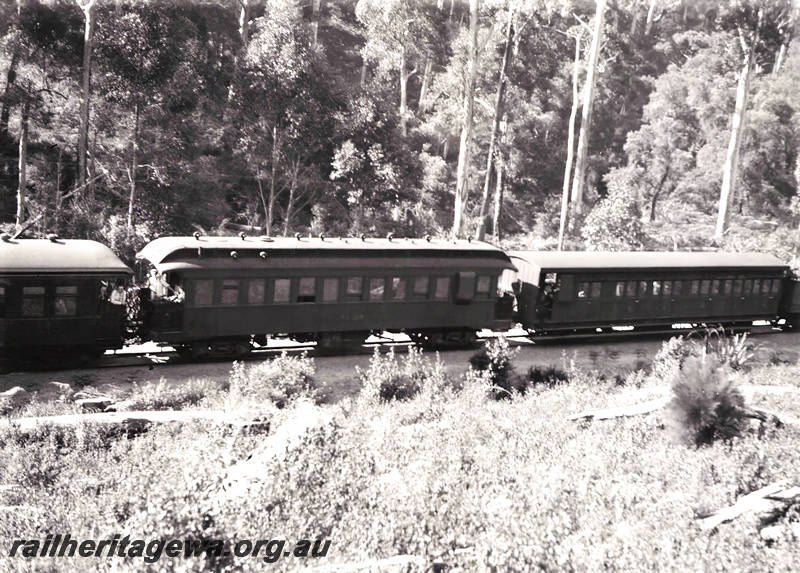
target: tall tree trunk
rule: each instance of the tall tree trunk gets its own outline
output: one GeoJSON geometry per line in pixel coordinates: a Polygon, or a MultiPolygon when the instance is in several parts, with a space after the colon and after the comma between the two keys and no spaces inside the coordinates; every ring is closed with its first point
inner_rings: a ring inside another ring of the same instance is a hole
{"type": "Polygon", "coordinates": [[[63,156],[63,147],[59,146],[59,150],[57,166],[55,201],[53,224],[53,232],[58,233],[59,231],[60,220],[62,201],[63,197],[61,188],[62,184],[63,156]]]}
{"type": "Polygon", "coordinates": [[[126,231],[129,238],[133,236],[134,214],[134,206],[137,188],[136,182],[136,178],[138,166],[138,139],[140,116],[140,105],[137,101],[134,111],[134,128],[132,142],[132,153],[130,174],[130,193],[128,210],[126,231]]]}
{"type": "Polygon", "coordinates": [[[78,184],[80,188],[84,188],[87,181],[87,161],[88,139],[89,119],[90,111],[89,107],[91,68],[91,57],[94,28],[94,8],[97,0],[76,0],[79,7],[83,10],[85,18],[82,88],[82,97],[80,115],[80,123],[78,139],[78,184]]]}
{"type": "Polygon", "coordinates": [[[462,125],[457,172],[457,181],[455,194],[454,219],[452,233],[456,238],[460,235],[463,216],[468,196],[469,186],[469,166],[471,158],[474,98],[477,70],[477,45],[479,0],[470,0],[470,21],[469,28],[470,38],[468,64],[468,77],[464,95],[462,125]]]}
{"type": "Polygon", "coordinates": [[[495,110],[490,137],[486,171],[478,225],[476,232],[476,239],[481,241],[485,240],[486,228],[490,222],[489,205],[493,166],[495,161],[496,147],[496,141],[500,123],[503,114],[507,72],[509,64],[514,33],[513,20],[514,13],[513,8],[509,7],[508,19],[506,29],[504,50],[500,69],[499,82],[495,104],[495,110]]]}
{"type": "MultiPolygon", "coordinates": [[[[500,219],[502,211],[505,179],[505,162],[503,154],[499,154],[495,166],[495,189],[492,228],[495,244],[498,244],[501,238],[500,219]]],[[[501,142],[505,142],[506,129],[508,116],[507,112],[505,112],[501,124],[501,131],[500,138],[501,142]]]]}
{"type": "Polygon", "coordinates": [[[274,213],[276,194],[278,162],[280,157],[280,143],[279,139],[280,135],[278,128],[275,125],[272,132],[273,142],[271,168],[268,207],[265,214],[266,218],[265,227],[266,225],[266,235],[271,237],[271,229],[274,217],[274,213]]]}
{"type": "Polygon", "coordinates": [[[579,28],[577,33],[573,75],[573,99],[568,128],[568,146],[562,194],[558,244],[558,251],[562,250],[563,246],[563,241],[568,217],[569,195],[572,167],[574,156],[574,137],[575,125],[579,100],[579,88],[578,90],[581,39],[583,34],[583,29],[579,28]]]}
{"type": "Polygon", "coordinates": [[[593,101],[597,69],[597,62],[603,35],[604,16],[606,4],[606,0],[597,0],[597,6],[595,18],[594,35],[590,51],[586,82],[584,92],[583,110],[578,145],[578,151],[573,182],[571,199],[576,213],[582,212],[582,207],[587,164],[588,149],[593,107],[593,101]]]}
{"type": "Polygon", "coordinates": [[[644,32],[645,36],[649,36],[651,32],[654,21],[655,15],[655,11],[659,0],[650,0],[646,23],[644,32]]]}
{"type": "Polygon", "coordinates": [[[239,18],[239,31],[243,46],[246,52],[249,43],[250,12],[251,9],[250,0],[240,0],[241,8],[239,18]]]}
{"type": "Polygon", "coordinates": [[[407,107],[407,83],[410,76],[406,72],[406,48],[404,43],[401,48],[401,54],[399,74],[400,78],[400,105],[399,110],[401,131],[404,136],[407,135],[406,121],[407,107]]]}
{"type": "Polygon", "coordinates": [[[297,183],[299,175],[300,160],[298,156],[295,161],[292,167],[291,182],[289,191],[289,195],[284,223],[283,235],[288,237],[291,226],[292,211],[293,211],[296,198],[297,183]]]}
{"type": "Polygon", "coordinates": [[[311,7],[312,5],[312,21],[311,25],[312,29],[312,40],[313,46],[316,46],[318,42],[318,33],[320,17],[321,0],[312,0],[311,7]]]}
{"type": "MultiPolygon", "coordinates": [[[[716,240],[721,240],[730,223],[730,212],[738,176],[739,153],[744,131],[748,101],[748,87],[754,64],[755,51],[759,38],[763,14],[763,10],[759,10],[757,24],[749,48],[744,50],[744,60],[737,87],[737,97],[732,122],[731,134],[726,159],[720,196],[717,222],[714,236],[716,240]]],[[[743,47],[747,46],[744,33],[740,28],[739,33],[743,47]]]]}
{"type": "Polygon", "coordinates": [[[426,107],[426,103],[427,93],[429,88],[430,78],[432,72],[433,58],[429,52],[426,57],[422,80],[418,105],[418,110],[423,112],[426,107]]]}
{"type": "Polygon", "coordinates": [[[16,231],[20,231],[25,218],[27,175],[27,150],[29,126],[29,121],[31,101],[30,97],[26,96],[21,119],[21,125],[19,145],[19,170],[17,200],[16,223],[16,231]]]}

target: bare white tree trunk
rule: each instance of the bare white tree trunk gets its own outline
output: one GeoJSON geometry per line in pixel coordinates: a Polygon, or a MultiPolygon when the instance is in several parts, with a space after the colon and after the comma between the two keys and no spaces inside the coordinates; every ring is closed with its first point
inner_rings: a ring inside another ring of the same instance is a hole
{"type": "Polygon", "coordinates": [[[140,106],[138,102],[135,107],[134,116],[134,128],[132,142],[132,154],[130,174],[130,193],[126,229],[128,237],[131,237],[133,233],[134,217],[134,206],[137,187],[137,183],[136,179],[138,164],[138,134],[140,118],[140,106]]]}
{"type": "Polygon", "coordinates": [[[312,5],[312,38],[313,46],[316,46],[318,42],[318,33],[320,17],[321,0],[312,0],[311,7],[312,5]]]}
{"type": "Polygon", "coordinates": [[[744,60],[738,81],[736,102],[732,122],[731,135],[727,152],[719,203],[717,222],[714,236],[716,240],[721,240],[730,223],[730,212],[738,176],[739,153],[743,136],[748,102],[748,86],[754,63],[755,49],[758,42],[763,14],[763,10],[759,10],[757,25],[748,49],[743,30],[739,30],[740,40],[744,49],[744,60]]]}
{"type": "Polygon", "coordinates": [[[464,211],[467,200],[469,188],[469,166],[471,158],[474,98],[477,70],[477,45],[479,0],[470,0],[470,22],[469,27],[470,39],[468,63],[468,72],[467,83],[464,96],[462,124],[457,172],[457,179],[455,195],[454,218],[452,233],[456,237],[460,235],[464,211]]]}
{"type": "Polygon", "coordinates": [[[576,38],[576,44],[573,75],[573,100],[569,122],[568,131],[568,145],[562,196],[558,244],[558,251],[562,250],[563,246],[563,240],[568,216],[569,196],[572,166],[574,155],[574,137],[575,125],[579,103],[579,72],[581,39],[583,34],[582,28],[579,28],[576,38]]]}
{"type": "Polygon", "coordinates": [[[27,180],[27,150],[29,127],[30,105],[31,107],[30,98],[26,96],[21,121],[21,130],[19,143],[18,184],[16,220],[16,229],[18,233],[21,230],[25,217],[26,194],[27,180]]]}
{"type": "Polygon", "coordinates": [[[588,149],[593,107],[593,101],[597,69],[597,62],[603,35],[604,15],[607,0],[597,0],[597,6],[595,18],[594,35],[590,51],[584,95],[582,118],[578,146],[578,151],[572,188],[571,200],[577,213],[582,212],[582,207],[587,164],[588,149]]]}
{"type": "Polygon", "coordinates": [[[499,82],[495,104],[495,110],[490,137],[486,171],[481,206],[476,234],[476,239],[481,241],[485,240],[486,228],[489,222],[489,207],[490,191],[496,151],[496,141],[501,119],[503,115],[504,99],[506,84],[507,71],[510,59],[514,32],[513,25],[514,9],[509,7],[503,56],[500,69],[499,82]]]}
{"type": "Polygon", "coordinates": [[[80,115],[80,121],[78,141],[78,182],[79,188],[85,187],[87,180],[87,161],[88,139],[90,109],[89,109],[92,43],[94,31],[94,8],[97,0],[75,0],[84,13],[85,18],[83,63],[82,78],[82,97],[80,115]]]}

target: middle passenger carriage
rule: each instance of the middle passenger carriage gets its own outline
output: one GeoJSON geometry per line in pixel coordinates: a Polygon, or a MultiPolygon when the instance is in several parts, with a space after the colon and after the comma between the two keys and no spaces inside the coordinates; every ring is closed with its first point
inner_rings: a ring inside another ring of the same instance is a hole
{"type": "Polygon", "coordinates": [[[198,236],[193,237],[165,237],[151,242],[136,256],[154,269],[151,289],[142,289],[142,304],[147,338],[197,356],[209,354],[240,354],[249,351],[252,340],[263,345],[268,337],[284,336],[303,342],[316,341],[325,346],[361,341],[372,332],[405,332],[416,342],[431,345],[470,343],[479,329],[510,327],[510,307],[497,315],[502,303],[497,296],[498,276],[505,270],[515,270],[506,253],[485,243],[420,239],[216,237],[198,236]]]}

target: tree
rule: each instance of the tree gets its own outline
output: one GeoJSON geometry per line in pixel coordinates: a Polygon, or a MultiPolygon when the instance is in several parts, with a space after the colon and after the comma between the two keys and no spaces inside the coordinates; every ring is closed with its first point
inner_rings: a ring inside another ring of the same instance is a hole
{"type": "Polygon", "coordinates": [[[82,77],[82,93],[80,119],[80,128],[78,138],[78,187],[83,190],[87,184],[87,159],[90,105],[91,62],[95,23],[94,12],[97,0],[75,0],[83,12],[85,20],[82,77]]]}
{"type": "Polygon", "coordinates": [[[740,48],[742,61],[737,84],[735,109],[732,116],[730,138],[726,157],[715,232],[715,240],[721,240],[730,222],[730,212],[738,179],[740,149],[745,130],[749,94],[748,90],[752,74],[758,63],[759,56],[775,53],[776,44],[779,46],[786,42],[785,37],[793,32],[781,24],[790,17],[793,7],[789,0],[771,0],[764,2],[749,0],[734,3],[729,12],[723,14],[721,20],[723,29],[735,30],[740,48]]]}
{"type": "Polygon", "coordinates": [[[408,99],[408,86],[410,78],[418,73],[419,67],[430,61],[429,55],[437,41],[438,30],[430,6],[423,0],[359,0],[356,9],[356,16],[365,29],[367,41],[362,50],[363,61],[374,63],[382,70],[397,72],[400,93],[399,104],[400,127],[404,136],[407,132],[407,121],[409,113],[408,99]]]}
{"type": "Polygon", "coordinates": [[[572,186],[571,201],[575,206],[575,210],[578,214],[582,211],[583,193],[585,182],[589,140],[591,130],[595,83],[597,72],[597,64],[603,33],[606,0],[596,0],[596,10],[593,37],[589,55],[586,83],[584,88],[583,107],[574,177],[572,186]]]}
{"type": "Polygon", "coordinates": [[[461,234],[462,221],[469,191],[469,180],[473,138],[473,111],[475,100],[475,94],[478,60],[478,21],[480,0],[470,0],[469,41],[467,71],[464,90],[461,132],[455,194],[454,217],[452,234],[457,237],[461,234]]]}

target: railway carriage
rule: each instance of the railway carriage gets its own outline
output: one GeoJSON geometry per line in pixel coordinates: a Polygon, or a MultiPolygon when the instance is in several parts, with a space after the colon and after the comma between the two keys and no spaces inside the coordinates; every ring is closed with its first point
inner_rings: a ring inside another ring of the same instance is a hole
{"type": "Polygon", "coordinates": [[[107,349],[114,349],[123,347],[125,328],[125,304],[112,304],[110,298],[111,292],[117,284],[125,284],[132,272],[110,249],[99,243],[86,240],[62,240],[54,236],[50,239],[38,240],[29,239],[13,240],[6,235],[0,241],[0,361],[35,358],[88,360],[97,356],[107,349]]]}
{"type": "Polygon", "coordinates": [[[503,277],[505,282],[516,290],[519,322],[532,333],[537,333],[618,327],[644,328],[669,326],[673,324],[721,324],[733,326],[759,320],[777,321],[782,317],[793,317],[800,311],[800,300],[792,302],[796,285],[789,277],[789,266],[771,255],[756,253],[682,252],[511,252],[510,257],[520,272],[503,277]]]}
{"type": "Polygon", "coordinates": [[[324,347],[363,341],[371,332],[405,332],[416,342],[429,345],[464,344],[474,339],[477,329],[510,327],[511,310],[509,301],[497,299],[497,282],[502,271],[514,269],[506,253],[483,242],[360,238],[339,239],[319,238],[195,237],[164,237],[147,244],[136,257],[156,271],[154,286],[141,292],[145,337],[194,356],[247,353],[253,341],[263,344],[268,337],[284,336],[300,341],[316,341],[324,347]]]}

